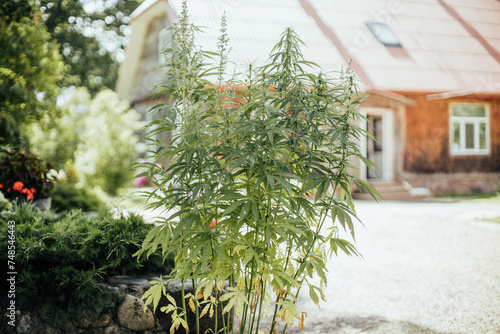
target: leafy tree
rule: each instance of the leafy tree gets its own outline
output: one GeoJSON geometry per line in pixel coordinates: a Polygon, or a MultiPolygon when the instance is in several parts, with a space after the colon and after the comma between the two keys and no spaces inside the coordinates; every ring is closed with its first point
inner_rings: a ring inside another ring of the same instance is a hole
{"type": "Polygon", "coordinates": [[[69,70],[64,82],[65,86],[81,86],[86,87],[93,94],[104,88],[114,89],[118,73],[119,58],[127,41],[127,25],[130,20],[129,16],[142,0],[87,1],[71,0],[40,0],[41,8],[44,12],[44,22],[52,36],[57,40],[64,62],[69,65],[69,70]]]}
{"type": "Polygon", "coordinates": [[[64,64],[58,50],[58,46],[53,40],[43,23],[41,15],[36,6],[30,6],[27,1],[7,2],[0,4],[0,145],[10,144],[16,146],[27,145],[28,140],[23,134],[24,124],[28,124],[38,120],[47,115],[53,118],[56,110],[56,97],[59,91],[58,84],[64,73],[64,64]]]}

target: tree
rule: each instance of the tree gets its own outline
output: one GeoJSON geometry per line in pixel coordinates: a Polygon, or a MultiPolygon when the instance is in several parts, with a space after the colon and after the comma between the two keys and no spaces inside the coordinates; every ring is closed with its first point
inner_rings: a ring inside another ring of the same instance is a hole
{"type": "Polygon", "coordinates": [[[4,2],[0,7],[0,145],[26,146],[28,141],[23,134],[24,125],[37,121],[46,115],[55,115],[56,109],[56,98],[59,91],[58,84],[63,75],[65,67],[58,50],[58,46],[52,39],[43,23],[42,16],[36,6],[32,6],[26,1],[4,2]]]}
{"type": "Polygon", "coordinates": [[[63,86],[84,86],[93,94],[104,88],[108,88],[114,90],[118,73],[118,68],[123,49],[127,42],[127,25],[130,20],[129,16],[142,0],[89,1],[85,2],[77,0],[41,0],[40,4],[44,14],[44,21],[49,31],[59,44],[59,49],[64,61],[69,67],[68,74],[65,78],[63,86]]]}

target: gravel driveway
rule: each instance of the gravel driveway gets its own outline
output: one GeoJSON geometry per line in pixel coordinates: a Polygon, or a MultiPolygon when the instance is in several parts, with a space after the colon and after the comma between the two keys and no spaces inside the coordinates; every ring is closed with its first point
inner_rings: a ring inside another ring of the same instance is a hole
{"type": "MultiPolygon", "coordinates": [[[[300,309],[308,313],[303,333],[326,334],[334,333],[435,334],[440,333],[453,334],[500,333],[500,224],[484,221],[487,219],[500,216],[500,201],[465,201],[454,203],[423,203],[387,202],[380,204],[369,202],[357,202],[356,206],[358,214],[365,226],[357,225],[356,246],[365,259],[347,257],[342,255],[329,261],[329,283],[325,295],[328,302],[322,302],[319,310],[306,296],[298,300],[300,309]]],[[[286,333],[298,333],[297,329],[293,327],[286,333]]]]}
{"type": "MultiPolygon", "coordinates": [[[[320,309],[311,302],[307,294],[298,300],[299,309],[308,313],[303,331],[299,331],[296,325],[287,330],[287,334],[352,334],[357,333],[382,334],[500,334],[500,225],[485,220],[500,216],[500,199],[493,200],[434,203],[385,202],[381,203],[358,201],[355,208],[364,225],[356,224],[356,246],[364,258],[350,257],[342,254],[329,260],[328,286],[325,292],[326,302],[321,302],[320,309]]],[[[262,325],[264,330],[269,324],[269,318],[264,318],[262,325]]],[[[150,218],[154,216],[154,212],[149,212],[150,218]]]]}

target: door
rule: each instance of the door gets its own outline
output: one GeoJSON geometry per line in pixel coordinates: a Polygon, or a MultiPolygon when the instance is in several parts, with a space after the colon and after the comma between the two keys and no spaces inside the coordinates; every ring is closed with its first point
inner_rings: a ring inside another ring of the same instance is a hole
{"type": "Polygon", "coordinates": [[[385,168],[384,163],[384,152],[383,148],[384,144],[383,127],[382,116],[368,115],[368,131],[374,138],[367,136],[367,151],[366,149],[367,158],[373,162],[379,169],[373,169],[367,168],[367,179],[383,179],[384,177],[383,172],[385,168]]]}
{"type": "Polygon", "coordinates": [[[393,135],[394,130],[393,125],[393,113],[391,109],[379,108],[365,108],[360,111],[366,116],[366,121],[363,125],[364,129],[374,137],[372,138],[368,136],[361,142],[362,150],[365,156],[375,164],[378,168],[368,168],[363,163],[361,166],[361,178],[368,180],[377,180],[390,181],[393,177],[393,135]]]}

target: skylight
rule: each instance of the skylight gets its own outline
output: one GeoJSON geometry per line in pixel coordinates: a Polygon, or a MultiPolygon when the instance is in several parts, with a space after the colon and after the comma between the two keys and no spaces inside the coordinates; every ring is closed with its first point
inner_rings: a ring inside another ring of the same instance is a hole
{"type": "Polygon", "coordinates": [[[389,26],[383,23],[367,23],[367,25],[370,30],[379,42],[386,46],[402,46],[398,38],[389,26]]]}

